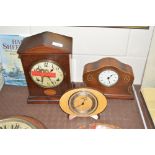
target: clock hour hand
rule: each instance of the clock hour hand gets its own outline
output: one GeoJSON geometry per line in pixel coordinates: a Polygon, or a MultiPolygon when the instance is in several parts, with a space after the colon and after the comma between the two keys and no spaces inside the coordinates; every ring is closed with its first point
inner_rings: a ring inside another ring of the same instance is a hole
{"type": "Polygon", "coordinates": [[[78,104],[75,108],[79,107],[83,105],[84,105],[85,101],[86,99],[87,101],[87,97],[82,98],[83,100],[83,101],[79,106],[78,104]]]}
{"type": "Polygon", "coordinates": [[[84,105],[84,100],[81,104],[76,106],[75,108],[79,107],[83,105],[84,105]]]}
{"type": "Polygon", "coordinates": [[[110,79],[109,81],[110,77],[107,77],[107,79],[110,85],[110,79]]]}

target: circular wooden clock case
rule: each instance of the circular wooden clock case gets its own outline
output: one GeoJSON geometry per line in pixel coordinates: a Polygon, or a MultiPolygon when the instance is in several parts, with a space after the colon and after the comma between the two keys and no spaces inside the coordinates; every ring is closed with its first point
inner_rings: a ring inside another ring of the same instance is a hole
{"type": "Polygon", "coordinates": [[[35,119],[31,117],[19,115],[18,116],[14,116],[6,117],[2,119],[0,119],[0,129],[42,129],[46,128],[41,122],[36,119],[35,119]]]}

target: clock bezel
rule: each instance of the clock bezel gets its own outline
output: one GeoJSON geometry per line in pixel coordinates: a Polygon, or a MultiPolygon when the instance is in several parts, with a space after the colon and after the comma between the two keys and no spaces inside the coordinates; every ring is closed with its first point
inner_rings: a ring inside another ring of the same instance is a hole
{"type": "Polygon", "coordinates": [[[97,77],[99,77],[97,79],[100,84],[107,88],[110,88],[114,86],[119,82],[120,78],[119,74],[115,69],[111,68],[106,68],[104,69],[98,73],[97,77]],[[109,86],[106,85],[101,82],[100,82],[99,78],[100,74],[104,72],[105,71],[107,71],[108,70],[115,72],[118,76],[118,78],[117,82],[109,86]]]}
{"type": "Polygon", "coordinates": [[[32,81],[38,86],[42,88],[48,89],[52,88],[56,88],[57,87],[64,81],[65,75],[65,74],[61,66],[62,65],[60,65],[56,62],[52,60],[47,59],[44,59],[40,60],[32,64],[30,68],[29,73],[30,76],[32,81]],[[61,82],[56,86],[52,87],[48,87],[41,85],[40,85],[32,78],[31,71],[34,66],[39,63],[44,62],[44,61],[52,63],[58,66],[61,70],[63,74],[63,78],[61,82]]]}
{"type": "Polygon", "coordinates": [[[89,91],[80,91],[80,90],[76,92],[71,95],[68,100],[68,105],[70,109],[73,113],[75,113],[79,116],[88,116],[92,114],[97,108],[98,104],[98,101],[95,95],[89,91]],[[84,93],[91,96],[94,100],[95,101],[94,105],[95,104],[92,110],[85,113],[84,112],[82,113],[78,112],[75,107],[74,109],[72,106],[71,100],[73,96],[74,97],[76,95],[82,94],[83,93],[84,93]]]}

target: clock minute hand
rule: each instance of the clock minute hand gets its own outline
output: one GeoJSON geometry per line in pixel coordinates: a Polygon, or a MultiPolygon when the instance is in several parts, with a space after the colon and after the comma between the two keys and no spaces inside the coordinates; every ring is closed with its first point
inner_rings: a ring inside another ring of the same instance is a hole
{"type": "Polygon", "coordinates": [[[109,78],[110,78],[115,74],[111,74],[109,78]]]}
{"type": "Polygon", "coordinates": [[[83,101],[79,106],[78,104],[75,108],[79,107],[83,105],[84,105],[85,101],[86,99],[87,101],[87,97],[85,97],[84,99],[83,97],[83,101]]]}
{"type": "Polygon", "coordinates": [[[111,75],[107,77],[109,83],[110,85],[110,80],[109,79],[115,74],[111,74],[111,75]]]}
{"type": "Polygon", "coordinates": [[[107,77],[108,81],[114,74],[111,74],[111,75],[107,77]]]}
{"type": "Polygon", "coordinates": [[[79,107],[83,105],[84,105],[84,100],[81,104],[76,106],[75,108],[79,107]]]}

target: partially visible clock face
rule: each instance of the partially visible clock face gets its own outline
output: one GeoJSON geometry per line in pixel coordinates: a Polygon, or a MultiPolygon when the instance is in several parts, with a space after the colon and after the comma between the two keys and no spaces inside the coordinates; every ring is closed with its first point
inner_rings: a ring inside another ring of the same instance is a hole
{"type": "Polygon", "coordinates": [[[52,61],[45,60],[40,62],[39,62],[34,65],[31,69],[30,74],[32,79],[35,83],[41,87],[45,88],[49,88],[58,87],[56,86],[60,85],[64,78],[64,75],[62,70],[59,65],[52,61]]]}
{"type": "Polygon", "coordinates": [[[119,77],[118,73],[112,70],[108,69],[103,71],[99,74],[98,78],[99,82],[103,85],[107,87],[110,87],[114,85],[118,82],[119,78],[119,77]]]}
{"type": "Polygon", "coordinates": [[[36,127],[32,124],[29,122],[22,119],[14,118],[6,118],[8,119],[4,119],[0,120],[0,129],[35,129],[36,127]]]}

